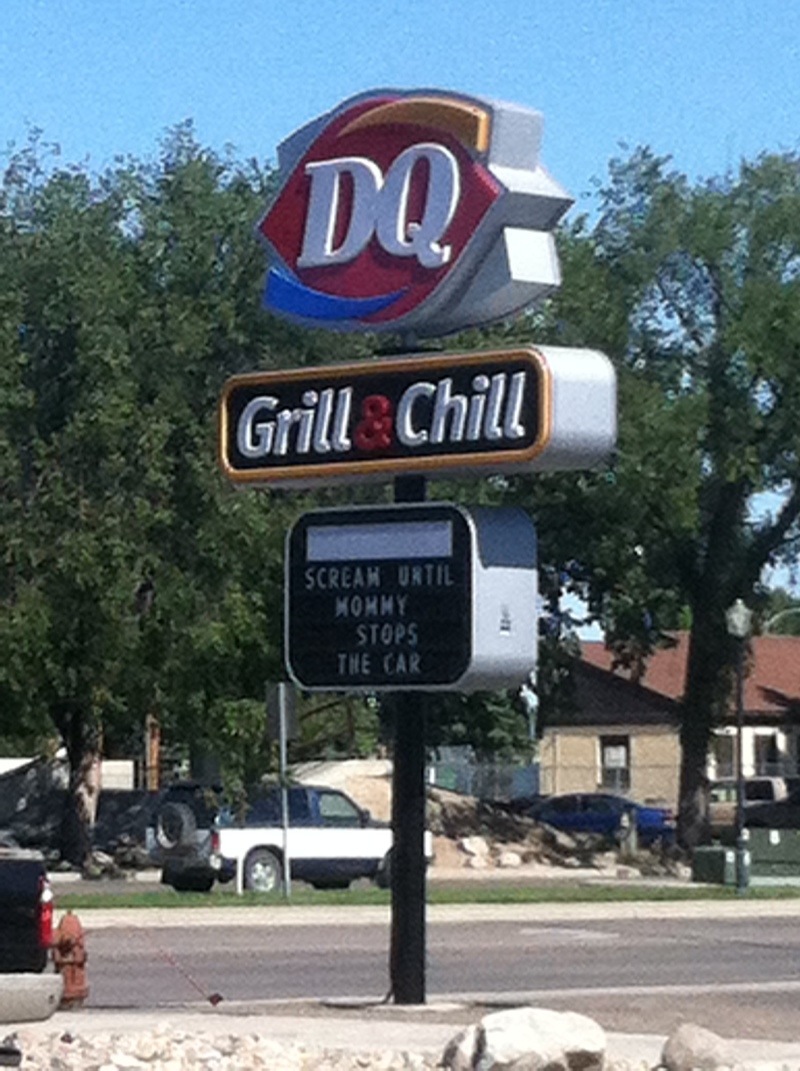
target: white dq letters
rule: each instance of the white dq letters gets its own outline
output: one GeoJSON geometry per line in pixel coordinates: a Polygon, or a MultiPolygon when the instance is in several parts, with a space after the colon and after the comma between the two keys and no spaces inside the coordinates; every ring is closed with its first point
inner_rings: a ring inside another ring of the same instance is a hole
{"type": "Polygon", "coordinates": [[[345,157],[306,165],[311,184],[303,244],[297,268],[337,265],[354,260],[374,235],[385,251],[398,257],[415,257],[424,268],[438,268],[450,261],[451,247],[440,243],[445,231],[452,220],[460,197],[460,178],[457,159],[446,147],[433,143],[419,143],[401,152],[384,175],[374,161],[359,157],[345,157]],[[408,202],[414,168],[423,160],[428,164],[427,187],[421,218],[417,221],[408,220],[408,202]],[[352,183],[352,206],[345,234],[335,249],[334,242],[340,199],[341,177],[348,174],[352,183]]]}

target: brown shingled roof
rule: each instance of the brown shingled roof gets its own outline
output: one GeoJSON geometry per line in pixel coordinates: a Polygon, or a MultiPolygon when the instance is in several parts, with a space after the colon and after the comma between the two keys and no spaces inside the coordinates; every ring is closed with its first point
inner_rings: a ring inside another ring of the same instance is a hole
{"type": "MultiPolygon", "coordinates": [[[[800,637],[790,636],[764,635],[751,638],[748,660],[748,674],[745,681],[744,708],[751,713],[779,714],[800,713],[800,637]]],[[[673,700],[680,700],[683,694],[688,648],[688,632],[676,632],[671,637],[677,642],[674,647],[657,649],[648,660],[643,677],[638,681],[641,685],[673,700]]],[[[581,642],[581,660],[604,671],[612,672],[613,655],[602,642],[581,642]]],[[[613,670],[615,675],[627,679],[632,678],[629,670],[619,667],[613,670]]]]}

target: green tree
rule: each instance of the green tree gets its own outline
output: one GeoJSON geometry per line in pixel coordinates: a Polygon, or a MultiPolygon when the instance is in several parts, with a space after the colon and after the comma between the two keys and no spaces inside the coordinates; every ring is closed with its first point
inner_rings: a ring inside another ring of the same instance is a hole
{"type": "Polygon", "coordinates": [[[169,132],[154,160],[122,160],[100,177],[65,166],[35,136],[29,146],[9,157],[0,186],[0,528],[4,550],[0,589],[0,735],[37,745],[53,735],[65,746],[70,764],[70,805],[63,852],[78,864],[87,860],[97,756],[139,750],[145,718],[157,717],[169,744],[223,755],[232,776],[241,781],[271,759],[264,731],[264,683],[282,677],[282,546],[286,527],[311,499],[272,492],[236,492],[218,472],[216,411],[224,379],[236,372],[339,361],[367,351],[365,341],[336,339],[281,323],[259,308],[265,261],[253,229],[275,186],[270,170],[210,152],[196,143],[190,123],[169,132]]]}
{"type": "Polygon", "coordinates": [[[87,860],[97,756],[140,737],[145,715],[157,713],[170,737],[248,753],[258,734],[251,705],[280,666],[281,602],[280,550],[284,528],[295,507],[268,494],[239,495],[221,479],[216,466],[216,406],[224,379],[233,372],[319,358],[322,339],[276,323],[258,309],[264,262],[252,229],[270,191],[270,172],[203,151],[186,125],[171,132],[155,161],[124,161],[100,178],[58,164],[37,139],[8,160],[0,190],[0,461],[3,562],[0,588],[0,733],[34,742],[56,733],[70,760],[70,800],[63,852],[78,864],[87,860]]]}
{"type": "Polygon", "coordinates": [[[796,554],[800,535],[800,422],[800,159],[796,154],[766,155],[722,180],[693,184],[646,149],[611,164],[610,182],[600,193],[597,223],[580,220],[564,235],[562,257],[564,283],[541,325],[540,340],[603,349],[615,362],[619,377],[619,452],[612,472],[520,480],[514,490],[538,514],[543,559],[557,564],[569,586],[586,596],[621,661],[637,669],[667,630],[683,625],[691,631],[682,709],[682,755],[679,828],[683,843],[694,844],[706,834],[705,764],[711,731],[729,702],[734,652],[725,627],[724,611],[739,596],[754,605],[764,567],[796,554]],[[759,496],[772,491],[772,512],[759,511],[759,496]]]}
{"type": "Polygon", "coordinates": [[[136,542],[142,531],[130,488],[143,475],[136,445],[140,429],[129,374],[130,351],[124,339],[136,292],[126,268],[122,236],[115,227],[116,198],[97,200],[86,175],[66,170],[43,179],[35,145],[12,161],[5,174],[0,254],[2,313],[4,484],[2,524],[5,550],[2,582],[2,716],[7,727],[16,722],[44,733],[43,714],[48,716],[68,754],[71,800],[64,833],[76,861],[87,855],[87,829],[98,787],[93,775],[101,744],[102,725],[118,714],[120,672],[129,638],[129,608],[136,542]]]}

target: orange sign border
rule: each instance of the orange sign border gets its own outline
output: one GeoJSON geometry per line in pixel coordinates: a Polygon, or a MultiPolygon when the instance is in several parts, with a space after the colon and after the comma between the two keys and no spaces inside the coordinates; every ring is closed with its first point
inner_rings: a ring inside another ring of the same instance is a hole
{"type": "Polygon", "coordinates": [[[552,372],[544,355],[535,346],[521,346],[508,349],[435,354],[411,354],[401,357],[383,358],[318,367],[245,373],[231,377],[224,385],[218,409],[218,462],[223,473],[233,484],[296,487],[337,483],[344,480],[363,482],[412,473],[426,475],[440,471],[443,478],[490,467],[498,474],[524,470],[544,451],[552,436],[552,372]],[[229,427],[228,401],[234,390],[245,385],[278,385],[306,380],[310,382],[322,375],[329,379],[351,380],[365,376],[377,377],[384,371],[402,370],[424,374],[443,369],[506,364],[512,361],[526,361],[539,380],[539,403],[537,435],[533,443],[521,450],[493,450],[433,456],[344,460],[333,463],[281,465],[239,469],[230,463],[227,453],[229,427]]]}

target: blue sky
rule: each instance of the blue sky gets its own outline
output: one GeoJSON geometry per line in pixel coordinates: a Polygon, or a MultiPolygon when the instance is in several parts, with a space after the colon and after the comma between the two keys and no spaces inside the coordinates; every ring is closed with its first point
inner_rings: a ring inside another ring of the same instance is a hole
{"type": "Polygon", "coordinates": [[[471,0],[159,0],[1,0],[0,67],[2,74],[0,149],[25,142],[29,125],[43,128],[45,139],[60,143],[64,159],[102,169],[118,154],[149,155],[166,128],[192,117],[201,141],[217,150],[230,142],[242,156],[273,160],[277,143],[300,125],[357,92],[380,86],[454,89],[537,107],[545,116],[544,164],[580,201],[623,142],[631,146],[644,143],[673,156],[676,166],[694,178],[717,174],[764,150],[795,148],[800,144],[800,4],[775,0],[471,0]]]}
{"type": "Polygon", "coordinates": [[[800,148],[800,3],[782,0],[468,0],[125,0],[0,0],[0,150],[25,143],[30,127],[42,128],[45,140],[60,143],[64,160],[102,170],[119,154],[150,155],[166,129],[191,117],[201,142],[219,151],[230,143],[240,156],[274,161],[277,144],[304,123],[356,93],[376,87],[451,89],[521,103],[544,112],[543,163],[584,209],[591,209],[589,193],[621,146],[650,145],[693,179],[719,174],[764,151],[800,148]]]}

